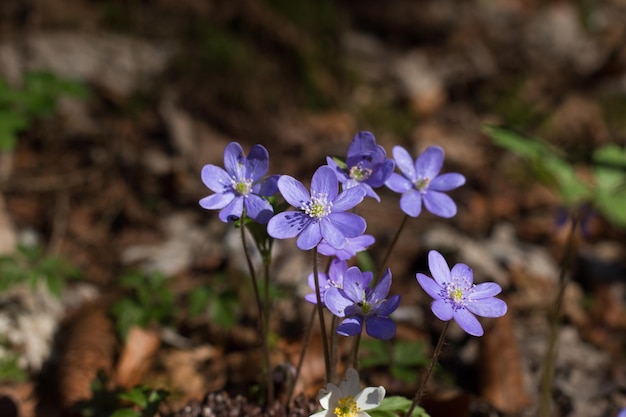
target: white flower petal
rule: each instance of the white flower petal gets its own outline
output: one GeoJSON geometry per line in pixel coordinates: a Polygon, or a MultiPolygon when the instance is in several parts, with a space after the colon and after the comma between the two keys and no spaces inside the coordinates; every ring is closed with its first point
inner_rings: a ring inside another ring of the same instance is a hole
{"type": "Polygon", "coordinates": [[[377,387],[368,387],[364,389],[355,397],[355,401],[357,406],[360,410],[367,410],[375,408],[379,406],[382,401],[384,397],[386,392],[384,387],[381,386],[377,387]]]}

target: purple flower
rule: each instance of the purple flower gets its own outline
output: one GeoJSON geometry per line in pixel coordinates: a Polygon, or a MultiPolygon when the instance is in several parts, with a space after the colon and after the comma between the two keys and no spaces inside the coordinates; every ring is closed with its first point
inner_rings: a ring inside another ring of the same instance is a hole
{"type": "Polygon", "coordinates": [[[312,178],[310,194],[301,182],[288,175],[281,176],[278,180],[278,188],[287,202],[299,210],[280,212],[270,219],[267,230],[269,235],[275,238],[281,239],[297,237],[296,246],[303,250],[308,250],[317,246],[323,238],[329,244],[337,249],[343,248],[346,244],[346,239],[361,235],[365,231],[366,223],[363,218],[353,213],[345,212],[361,202],[365,195],[361,188],[350,188],[338,194],[338,181],[332,169],[327,166],[322,166],[317,169],[312,178]]]}
{"type": "Polygon", "coordinates": [[[388,316],[397,309],[400,301],[400,295],[395,295],[386,300],[391,284],[391,273],[389,268],[374,289],[369,287],[373,277],[372,272],[361,272],[357,266],[349,268],[344,275],[343,288],[331,287],[325,291],[325,302],[327,307],[334,315],[345,318],[337,327],[337,333],[346,336],[361,334],[364,322],[368,335],[377,339],[387,340],[394,336],[396,329],[396,325],[388,316]]]}
{"type": "MultiPolygon", "coordinates": [[[[348,268],[347,262],[335,258],[331,263],[329,269],[328,274],[324,273],[318,273],[321,301],[322,299],[322,305],[325,305],[324,299],[326,290],[332,287],[338,288],[342,288],[344,276],[348,268]]],[[[313,291],[312,293],[306,294],[304,298],[310,303],[317,304],[317,299],[315,291],[315,277],[313,272],[308,277],[308,282],[309,286],[313,291]]]]}
{"type": "Polygon", "coordinates": [[[201,172],[201,177],[204,184],[215,193],[200,200],[199,204],[204,208],[209,210],[220,209],[219,217],[222,222],[233,222],[241,218],[244,210],[247,216],[262,224],[266,224],[273,214],[273,209],[271,205],[264,197],[269,197],[277,192],[277,176],[271,176],[264,179],[269,167],[269,156],[267,150],[261,145],[254,145],[246,157],[240,144],[231,141],[224,150],[224,165],[225,169],[211,164],[205,165],[201,172]]]}
{"type": "Polygon", "coordinates": [[[334,256],[342,260],[348,260],[355,256],[359,252],[363,251],[375,242],[375,238],[371,235],[364,234],[353,238],[346,238],[346,245],[341,249],[337,249],[335,248],[324,240],[322,240],[318,246],[318,252],[326,256],[334,256]]]}
{"type": "Polygon", "coordinates": [[[430,146],[414,161],[405,148],[396,145],[392,152],[397,165],[403,175],[394,172],[386,182],[386,186],[395,192],[401,193],[400,207],[408,216],[417,217],[421,212],[422,202],[428,211],[440,217],[449,218],[456,214],[457,208],[453,200],[443,192],[457,188],[465,183],[465,176],[455,173],[439,174],[443,164],[444,152],[442,148],[437,146],[430,146]]]}
{"type": "Polygon", "coordinates": [[[359,187],[363,188],[367,196],[374,198],[380,202],[379,196],[374,192],[373,188],[381,187],[393,172],[395,164],[393,160],[386,157],[386,152],[383,147],[375,143],[375,139],[372,133],[365,131],[361,131],[355,135],[348,150],[345,163],[337,161],[331,157],[327,157],[327,163],[335,172],[344,189],[355,187],[359,187]]]}
{"type": "Polygon", "coordinates": [[[417,281],[425,291],[429,295],[434,299],[431,308],[433,312],[440,320],[447,321],[454,318],[464,331],[471,335],[481,336],[485,333],[480,323],[474,315],[493,318],[503,316],[507,311],[507,306],[505,302],[494,297],[501,292],[501,288],[498,284],[491,282],[473,284],[473,270],[465,264],[457,264],[450,270],[446,261],[439,252],[432,250],[428,254],[429,266],[433,279],[421,273],[416,274],[417,281]]]}
{"type": "Polygon", "coordinates": [[[626,408],[622,408],[617,415],[617,417],[626,417],[626,408]]]}

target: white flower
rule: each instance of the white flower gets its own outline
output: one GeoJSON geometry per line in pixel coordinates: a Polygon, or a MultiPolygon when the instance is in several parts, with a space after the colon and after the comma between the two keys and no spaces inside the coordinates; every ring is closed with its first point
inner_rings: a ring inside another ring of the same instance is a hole
{"type": "Polygon", "coordinates": [[[321,389],[318,396],[320,403],[324,410],[309,416],[312,417],[370,417],[370,415],[363,410],[369,410],[379,406],[385,395],[385,390],[383,386],[375,387],[370,387],[360,390],[360,382],[358,373],[354,368],[349,368],[346,372],[345,378],[338,386],[332,383],[328,383],[326,389],[321,389]]]}

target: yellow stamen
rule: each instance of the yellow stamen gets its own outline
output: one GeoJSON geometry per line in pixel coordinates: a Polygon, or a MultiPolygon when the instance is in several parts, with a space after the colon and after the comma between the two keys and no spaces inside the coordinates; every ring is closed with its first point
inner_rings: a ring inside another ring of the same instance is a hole
{"type": "Polygon", "coordinates": [[[355,401],[353,396],[347,396],[349,397],[340,398],[337,403],[337,405],[334,410],[335,417],[356,417],[360,411],[355,401]]]}

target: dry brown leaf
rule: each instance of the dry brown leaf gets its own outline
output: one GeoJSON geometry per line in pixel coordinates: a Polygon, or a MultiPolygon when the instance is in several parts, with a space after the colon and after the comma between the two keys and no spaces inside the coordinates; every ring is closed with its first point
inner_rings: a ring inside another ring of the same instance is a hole
{"type": "Polygon", "coordinates": [[[59,368],[58,384],[60,393],[60,401],[64,407],[69,408],[78,401],[90,399],[92,395],[91,388],[91,383],[100,370],[107,374],[112,370],[113,358],[117,342],[113,329],[113,325],[104,308],[90,306],[79,311],[69,323],[64,333],[64,341],[59,368]]]}
{"type": "Polygon", "coordinates": [[[512,314],[507,314],[501,318],[495,320],[493,325],[480,340],[480,359],[481,391],[483,397],[495,407],[506,414],[515,414],[522,410],[530,404],[530,398],[525,387],[518,345],[513,330],[512,314]]]}
{"type": "Polygon", "coordinates": [[[143,376],[149,369],[160,346],[160,338],[157,332],[136,326],[132,326],[129,330],[125,344],[115,371],[115,381],[118,385],[126,388],[130,388],[140,383],[143,376]]]}

